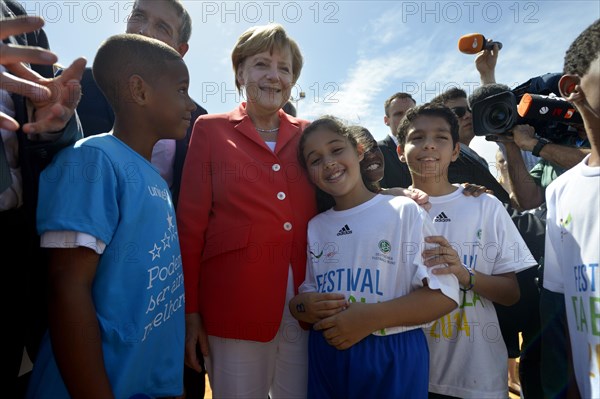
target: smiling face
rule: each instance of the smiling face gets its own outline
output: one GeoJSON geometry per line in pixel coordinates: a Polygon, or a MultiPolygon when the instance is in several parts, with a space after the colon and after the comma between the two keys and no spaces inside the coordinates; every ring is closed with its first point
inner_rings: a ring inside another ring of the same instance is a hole
{"type": "Polygon", "coordinates": [[[382,152],[380,148],[375,144],[369,151],[364,153],[363,159],[360,163],[361,172],[367,181],[374,183],[378,182],[383,179],[384,173],[384,157],[382,152]]]}
{"type": "Polygon", "coordinates": [[[346,209],[361,203],[369,192],[362,180],[360,168],[360,162],[363,158],[362,153],[353,146],[348,139],[341,135],[328,129],[320,127],[310,133],[305,139],[302,154],[304,158],[309,176],[312,182],[323,191],[333,196],[336,202],[336,209],[346,209]]]}
{"type": "Polygon", "coordinates": [[[274,49],[271,55],[269,51],[265,51],[246,58],[238,68],[236,77],[239,85],[245,88],[248,109],[261,114],[275,113],[289,100],[293,83],[292,64],[292,56],[289,48],[286,48],[281,51],[274,49]]]}
{"type": "Polygon", "coordinates": [[[167,66],[161,77],[150,83],[151,91],[151,102],[149,106],[148,116],[152,121],[151,126],[155,126],[157,131],[162,139],[183,139],[191,122],[192,112],[197,108],[195,104],[188,95],[189,79],[188,71],[186,66],[182,59],[178,60],[166,61],[167,66]]]}
{"type": "Polygon", "coordinates": [[[407,163],[415,182],[418,175],[421,179],[428,180],[432,178],[439,179],[440,176],[446,176],[449,164],[457,158],[459,153],[459,146],[457,142],[454,146],[449,124],[444,118],[435,116],[420,116],[412,121],[407,133],[405,143],[403,148],[399,147],[399,153],[401,160],[407,163]]]}

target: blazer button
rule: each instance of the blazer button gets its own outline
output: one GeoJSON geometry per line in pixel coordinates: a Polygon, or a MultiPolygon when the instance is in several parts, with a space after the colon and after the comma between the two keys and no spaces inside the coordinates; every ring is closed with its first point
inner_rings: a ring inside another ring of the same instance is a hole
{"type": "Polygon", "coordinates": [[[277,198],[280,200],[284,200],[286,198],[286,194],[284,192],[281,192],[277,193],[277,198]]]}
{"type": "Polygon", "coordinates": [[[276,172],[278,172],[281,168],[282,167],[278,164],[273,164],[272,166],[272,170],[276,172]]]}
{"type": "Polygon", "coordinates": [[[292,229],[292,224],[289,222],[285,222],[283,226],[284,230],[289,231],[292,229]]]}

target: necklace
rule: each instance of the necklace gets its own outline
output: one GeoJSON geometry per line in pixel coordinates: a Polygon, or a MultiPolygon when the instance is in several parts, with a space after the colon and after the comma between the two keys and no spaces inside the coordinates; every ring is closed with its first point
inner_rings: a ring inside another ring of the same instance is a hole
{"type": "Polygon", "coordinates": [[[266,133],[270,133],[277,132],[279,129],[279,127],[271,129],[263,129],[256,127],[254,128],[259,132],[266,133]]]}

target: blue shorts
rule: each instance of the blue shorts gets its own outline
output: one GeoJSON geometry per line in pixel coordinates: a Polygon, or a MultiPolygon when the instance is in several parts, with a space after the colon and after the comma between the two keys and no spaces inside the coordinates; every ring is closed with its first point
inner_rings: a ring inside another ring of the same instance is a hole
{"type": "Polygon", "coordinates": [[[407,332],[385,336],[370,335],[347,350],[338,350],[328,344],[320,331],[311,330],[309,337],[309,359],[308,398],[326,399],[331,398],[349,399],[382,398],[427,398],[428,392],[429,364],[429,352],[426,339],[421,329],[416,329],[407,332]]]}

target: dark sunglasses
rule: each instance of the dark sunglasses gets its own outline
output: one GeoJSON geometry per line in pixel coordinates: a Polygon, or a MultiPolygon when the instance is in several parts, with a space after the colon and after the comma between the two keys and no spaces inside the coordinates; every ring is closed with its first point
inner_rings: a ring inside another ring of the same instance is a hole
{"type": "Polygon", "coordinates": [[[450,109],[455,113],[455,114],[458,118],[462,118],[465,115],[467,111],[470,113],[472,113],[471,109],[468,107],[458,106],[460,107],[454,107],[450,109]]]}

